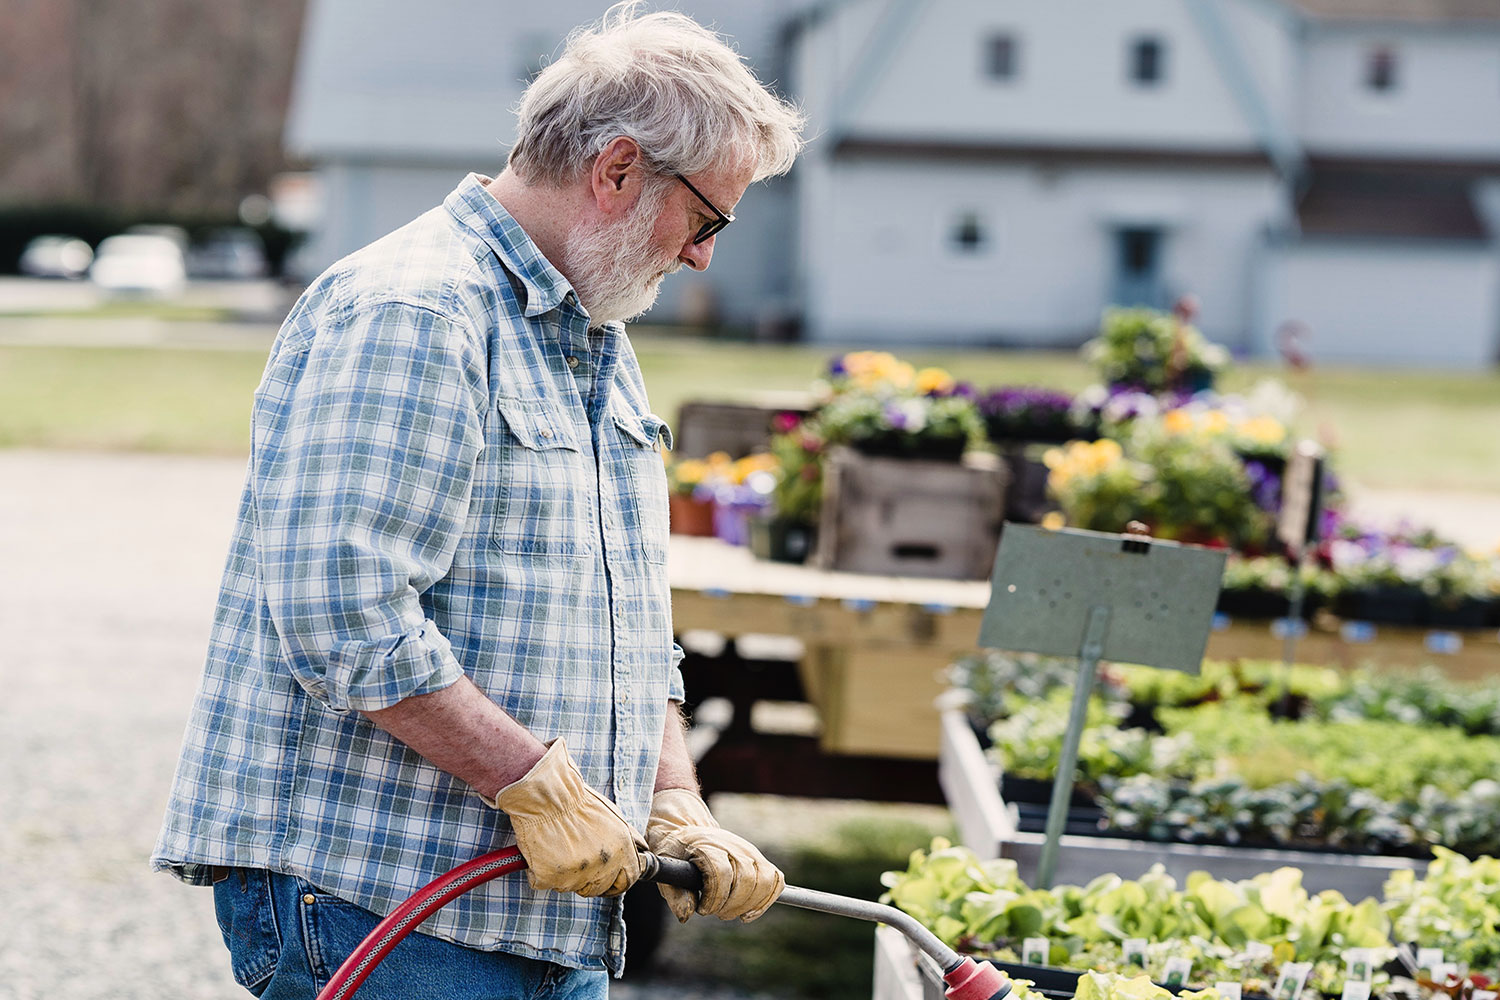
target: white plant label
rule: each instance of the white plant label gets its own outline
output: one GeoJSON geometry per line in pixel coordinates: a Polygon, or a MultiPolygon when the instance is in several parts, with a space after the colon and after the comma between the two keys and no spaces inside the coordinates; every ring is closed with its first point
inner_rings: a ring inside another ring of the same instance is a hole
{"type": "Polygon", "coordinates": [[[1364,948],[1349,949],[1344,954],[1346,965],[1346,979],[1353,981],[1362,982],[1367,984],[1372,982],[1373,974],[1373,955],[1370,949],[1364,948]]]}
{"type": "Polygon", "coordinates": [[[1298,1000],[1311,969],[1311,963],[1301,963],[1289,962],[1282,965],[1273,995],[1273,1000],[1298,1000]]]}
{"type": "Polygon", "coordinates": [[[1185,987],[1191,974],[1192,964],[1190,959],[1178,956],[1169,958],[1166,963],[1162,981],[1163,985],[1175,991],[1185,987]]]}
{"type": "Polygon", "coordinates": [[[1371,992],[1371,983],[1363,981],[1350,979],[1345,981],[1342,991],[1340,1000],[1369,1000],[1371,992]]]}
{"type": "Polygon", "coordinates": [[[1221,981],[1215,983],[1214,986],[1224,1000],[1241,1000],[1242,987],[1240,982],[1221,981]]]}
{"type": "Polygon", "coordinates": [[[1047,965],[1050,947],[1048,937],[1027,937],[1023,943],[1022,960],[1024,964],[1035,965],[1047,965]]]}
{"type": "Polygon", "coordinates": [[[1418,949],[1416,963],[1419,970],[1430,970],[1444,962],[1444,956],[1443,949],[1435,947],[1423,947],[1418,949]]]}
{"type": "Polygon", "coordinates": [[[1125,964],[1129,966],[1145,967],[1146,961],[1147,939],[1143,938],[1131,938],[1123,940],[1123,952],[1125,964]]]}

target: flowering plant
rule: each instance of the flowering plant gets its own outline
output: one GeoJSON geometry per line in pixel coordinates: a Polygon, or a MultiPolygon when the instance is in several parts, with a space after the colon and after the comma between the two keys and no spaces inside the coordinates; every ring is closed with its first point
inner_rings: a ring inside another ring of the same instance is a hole
{"type": "Polygon", "coordinates": [[[1430,598],[1442,600],[1485,599],[1491,596],[1493,581],[1484,563],[1466,554],[1454,545],[1423,547],[1369,533],[1357,541],[1339,537],[1328,545],[1328,560],[1347,590],[1401,589],[1418,591],[1430,598]]]}
{"type": "Polygon", "coordinates": [[[1230,357],[1225,349],[1206,340],[1199,331],[1177,315],[1144,308],[1110,308],[1104,312],[1099,336],[1084,346],[1085,358],[1097,366],[1104,383],[1114,387],[1129,387],[1153,393],[1173,392],[1190,393],[1211,388],[1217,376],[1226,366],[1230,357]]]}
{"type": "Polygon", "coordinates": [[[998,387],[979,396],[976,402],[991,441],[1011,440],[1063,442],[1075,437],[1086,437],[1073,415],[1074,396],[1061,391],[1031,386],[998,387]]]}
{"type": "Polygon", "coordinates": [[[974,401],[962,395],[929,395],[907,392],[848,390],[834,397],[818,411],[816,422],[827,444],[844,444],[872,453],[918,457],[958,457],[971,443],[980,439],[983,430],[974,401]]]}
{"type": "Polygon", "coordinates": [[[1043,457],[1048,470],[1048,487],[1061,506],[1069,523],[1088,530],[1119,531],[1140,514],[1140,497],[1151,481],[1151,470],[1139,463],[1127,459],[1119,443],[1109,438],[1092,442],[1074,441],[1062,448],[1050,448],[1043,457]]]}
{"type": "Polygon", "coordinates": [[[673,493],[690,496],[703,500],[712,499],[713,491],[721,486],[743,486],[757,472],[768,471],[776,466],[775,459],[764,452],[732,460],[725,451],[713,452],[704,459],[675,459],[665,453],[669,490],[673,493]]]}
{"type": "Polygon", "coordinates": [[[1158,424],[1141,424],[1127,440],[1128,448],[1109,437],[1090,444],[1075,441],[1063,449],[1050,449],[1044,459],[1049,469],[1048,485],[1071,524],[1091,530],[1121,531],[1131,519],[1150,524],[1155,534],[1162,538],[1243,546],[1260,543],[1269,529],[1269,518],[1254,502],[1245,468],[1222,438],[1186,430],[1173,432],[1158,424]]]}
{"type": "Polygon", "coordinates": [[[772,492],[772,501],[777,515],[786,520],[809,524],[817,523],[820,513],[823,490],[823,475],[822,460],[825,442],[814,421],[804,421],[795,414],[780,414],[773,422],[774,435],[771,442],[771,453],[777,461],[775,486],[772,492]]]}

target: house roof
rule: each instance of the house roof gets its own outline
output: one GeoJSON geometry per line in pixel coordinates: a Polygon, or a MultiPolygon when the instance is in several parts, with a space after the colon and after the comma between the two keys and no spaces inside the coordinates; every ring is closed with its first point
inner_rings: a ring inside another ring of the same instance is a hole
{"type": "Polygon", "coordinates": [[[1292,0],[1293,5],[1314,19],[1339,20],[1373,20],[1436,23],[1468,21],[1489,21],[1500,22],[1500,0],[1292,0]]]}

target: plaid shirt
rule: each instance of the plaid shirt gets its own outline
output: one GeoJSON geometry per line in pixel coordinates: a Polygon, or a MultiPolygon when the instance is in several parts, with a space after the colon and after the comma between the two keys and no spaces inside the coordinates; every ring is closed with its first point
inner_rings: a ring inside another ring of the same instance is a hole
{"type": "MultiPolygon", "coordinates": [[[[280,331],[253,403],[251,456],[199,691],[152,865],[202,885],[209,865],[265,868],[298,875],[340,898],[385,914],[418,888],[463,861],[514,841],[506,816],[484,805],[475,790],[432,766],[359,713],[451,685],[464,674],[541,739],[563,737],[586,779],[616,801],[633,827],[645,830],[668,700],[684,696],[671,624],[666,483],[659,446],[670,433],[649,409],[639,367],[621,325],[590,333],[575,292],[472,174],[438,208],[335,265],[306,291],[280,331]]],[[[506,877],[461,897],[425,923],[422,931],[476,948],[505,951],[576,967],[620,969],[624,942],[620,902],[529,890],[524,877],[506,877]]]]}

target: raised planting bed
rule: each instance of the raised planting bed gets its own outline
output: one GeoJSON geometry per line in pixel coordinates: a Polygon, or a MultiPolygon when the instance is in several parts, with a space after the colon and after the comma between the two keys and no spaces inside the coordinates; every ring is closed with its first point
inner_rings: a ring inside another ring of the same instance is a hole
{"type": "MultiPolygon", "coordinates": [[[[1423,871],[1427,863],[1416,858],[1350,855],[1334,853],[1152,841],[1111,836],[1073,833],[1062,836],[1055,879],[1058,883],[1085,884],[1103,874],[1136,877],[1156,863],[1181,882],[1193,871],[1205,870],[1222,879],[1242,879],[1287,865],[1302,869],[1304,885],[1312,892],[1333,888],[1352,900],[1380,894],[1386,878],[1395,870],[1423,871]]],[[[1016,860],[1022,878],[1035,879],[1044,838],[1041,833],[1021,831],[1016,807],[1001,796],[1001,772],[986,757],[965,712],[956,708],[942,712],[939,779],[963,842],[984,858],[1004,857],[1016,860]]]]}

